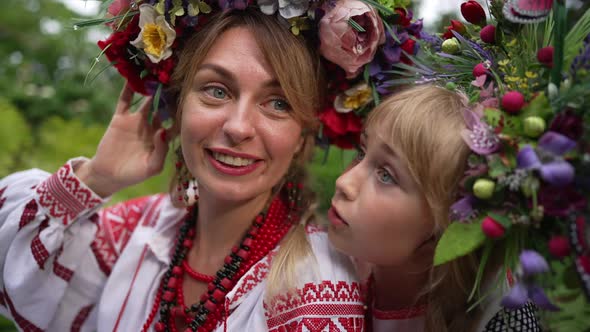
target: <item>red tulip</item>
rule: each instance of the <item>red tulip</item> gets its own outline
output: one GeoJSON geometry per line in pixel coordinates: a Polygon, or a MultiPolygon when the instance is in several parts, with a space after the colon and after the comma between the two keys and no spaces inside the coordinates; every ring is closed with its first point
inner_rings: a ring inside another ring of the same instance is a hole
{"type": "Polygon", "coordinates": [[[512,114],[516,114],[521,110],[525,103],[524,97],[521,92],[515,91],[510,91],[503,96],[501,102],[503,109],[512,114]]]}
{"type": "Polygon", "coordinates": [[[473,72],[472,71],[474,77],[476,78],[480,76],[485,75],[487,74],[487,70],[484,65],[483,63],[479,63],[474,67],[473,72]]]}
{"type": "Polygon", "coordinates": [[[461,4],[461,12],[464,18],[470,23],[479,25],[481,24],[485,24],[486,20],[486,15],[484,10],[481,5],[477,2],[473,0],[468,1],[461,4]]]}
{"type": "Polygon", "coordinates": [[[554,257],[559,258],[567,257],[570,253],[570,246],[568,238],[564,236],[552,236],[548,244],[549,251],[554,257]]]}
{"type": "Polygon", "coordinates": [[[480,37],[483,42],[490,44],[494,44],[495,42],[495,35],[496,27],[493,25],[486,25],[480,32],[480,37]]]}
{"type": "Polygon", "coordinates": [[[548,67],[551,68],[553,67],[553,63],[554,49],[552,46],[548,46],[538,50],[537,54],[537,58],[539,62],[548,67]]]}
{"type": "Polygon", "coordinates": [[[504,236],[505,232],[505,230],[504,226],[492,218],[488,216],[483,219],[483,220],[481,225],[483,233],[488,237],[494,239],[500,238],[500,237],[504,236]]]}
{"type": "Polygon", "coordinates": [[[463,34],[466,32],[466,28],[462,22],[455,20],[451,20],[451,25],[446,27],[445,29],[447,30],[443,35],[443,39],[449,39],[453,37],[455,37],[454,36],[451,31],[455,31],[459,33],[459,34],[463,34]]]}

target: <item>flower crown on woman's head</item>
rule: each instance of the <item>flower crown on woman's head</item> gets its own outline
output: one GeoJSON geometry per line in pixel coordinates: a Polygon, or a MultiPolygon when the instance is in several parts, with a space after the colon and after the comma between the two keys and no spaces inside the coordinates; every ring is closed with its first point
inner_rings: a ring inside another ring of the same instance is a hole
{"type": "Polygon", "coordinates": [[[461,134],[473,153],[468,159],[468,169],[458,191],[460,197],[451,208],[452,223],[440,239],[435,255],[435,264],[443,264],[481,248],[482,259],[472,297],[478,291],[488,258],[493,250],[504,250],[505,271],[515,271],[516,282],[502,300],[502,305],[508,308],[520,307],[530,300],[543,309],[560,311],[546,316],[549,326],[590,327],[590,236],[590,67],[590,11],[586,11],[568,32],[564,1],[548,1],[490,0],[489,5],[491,23],[487,20],[485,10],[478,2],[471,0],[461,4],[461,12],[468,24],[453,20],[442,34],[422,37],[419,57],[409,56],[415,65],[396,64],[407,78],[396,82],[403,85],[409,79],[419,83],[438,81],[451,89],[459,88],[467,94],[471,105],[464,110],[466,127],[461,134]]]}
{"type": "Polygon", "coordinates": [[[213,14],[229,9],[242,10],[250,6],[255,7],[265,14],[278,16],[295,36],[301,34],[316,42],[327,72],[328,84],[328,94],[319,116],[323,126],[318,142],[325,147],[332,143],[343,148],[352,148],[359,142],[363,116],[383,97],[392,93],[387,81],[395,76],[392,65],[401,63],[412,64],[407,55],[415,55],[418,49],[416,40],[421,34],[422,22],[413,20],[411,11],[405,9],[411,0],[171,0],[111,0],[107,10],[107,18],[77,25],[107,23],[114,31],[106,40],[98,42],[102,52],[136,92],[154,96],[154,110],[159,109],[162,88],[169,84],[171,74],[178,60],[178,53],[183,41],[201,28],[213,14]]]}

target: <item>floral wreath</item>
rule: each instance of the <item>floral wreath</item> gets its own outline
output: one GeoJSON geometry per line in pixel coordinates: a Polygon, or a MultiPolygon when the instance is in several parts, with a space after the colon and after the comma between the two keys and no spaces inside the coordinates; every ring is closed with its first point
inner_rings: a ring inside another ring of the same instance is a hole
{"type": "Polygon", "coordinates": [[[205,24],[213,14],[229,9],[242,10],[248,7],[255,7],[265,14],[279,17],[295,36],[300,34],[317,44],[329,82],[327,97],[319,113],[322,129],[317,141],[320,146],[328,147],[332,144],[342,148],[353,148],[358,144],[364,115],[382,98],[393,91],[388,81],[396,75],[391,72],[397,63],[412,64],[407,55],[415,55],[418,50],[417,42],[422,32],[422,21],[413,19],[411,10],[406,9],[411,0],[113,0],[105,2],[106,18],[78,23],[74,28],[97,24],[106,24],[114,30],[107,39],[97,42],[102,51],[99,57],[104,55],[137,93],[154,96],[153,113],[163,108],[162,88],[169,84],[172,71],[178,60],[178,52],[186,39],[205,24]]]}
{"type": "Polygon", "coordinates": [[[516,281],[500,301],[506,309],[516,309],[531,301],[543,310],[542,317],[551,330],[560,328],[584,331],[590,327],[590,140],[590,11],[585,12],[568,32],[565,1],[537,0],[489,0],[490,22],[486,16],[486,10],[476,1],[470,0],[461,4],[461,13],[467,24],[453,19],[443,33],[432,35],[422,34],[419,56],[407,55],[414,64],[410,66],[402,63],[395,65],[405,78],[394,80],[390,84],[437,82],[452,90],[459,89],[467,94],[471,105],[464,111],[466,128],[461,135],[472,151],[465,176],[460,184],[458,200],[451,207],[451,224],[440,239],[435,252],[435,265],[443,264],[477,250],[482,250],[482,258],[470,300],[478,304],[485,296],[477,296],[488,258],[493,250],[504,250],[504,275],[512,275],[516,281]]]}

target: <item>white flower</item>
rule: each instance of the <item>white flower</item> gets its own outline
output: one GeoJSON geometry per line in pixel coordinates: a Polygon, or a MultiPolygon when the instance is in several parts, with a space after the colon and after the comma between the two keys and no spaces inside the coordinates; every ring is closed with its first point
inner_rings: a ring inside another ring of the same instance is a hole
{"type": "Polygon", "coordinates": [[[371,88],[365,83],[361,83],[345,91],[344,93],[337,96],[334,101],[334,107],[337,112],[342,113],[347,113],[354,110],[362,107],[373,101],[373,97],[371,88]]]}
{"type": "Polygon", "coordinates": [[[159,15],[155,9],[155,8],[148,4],[142,4],[139,8],[140,13],[139,26],[141,30],[138,36],[131,44],[138,48],[143,49],[148,57],[153,63],[157,63],[170,57],[172,54],[171,46],[176,38],[176,32],[168,23],[163,15],[159,15]]]}
{"type": "Polygon", "coordinates": [[[281,16],[287,19],[303,15],[307,10],[309,6],[309,0],[258,0],[257,3],[261,10],[264,14],[271,15],[275,13],[278,9],[281,16]]]}

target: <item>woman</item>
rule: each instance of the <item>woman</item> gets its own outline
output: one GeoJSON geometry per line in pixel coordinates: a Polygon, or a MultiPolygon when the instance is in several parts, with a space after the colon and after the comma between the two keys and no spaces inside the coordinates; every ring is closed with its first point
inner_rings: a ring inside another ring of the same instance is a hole
{"type": "MultiPolygon", "coordinates": [[[[169,131],[147,123],[149,100],[136,114],[129,111],[133,93],[127,85],[123,90],[112,120],[92,159],[73,159],[52,175],[36,170],[14,174],[1,181],[0,231],[2,279],[1,312],[14,320],[22,330],[31,331],[139,331],[274,331],[315,326],[333,331],[360,330],[363,325],[363,307],[350,263],[329,248],[325,233],[304,225],[311,211],[301,176],[303,163],[309,158],[318,124],[315,113],[319,106],[318,60],[302,40],[280,25],[277,19],[254,10],[228,11],[214,18],[187,41],[168,90],[177,124],[169,131]],[[123,188],[142,181],[161,171],[167,150],[166,136],[179,134],[180,146],[178,168],[181,201],[193,175],[198,185],[198,203],[186,211],[166,195],[149,196],[99,210],[109,196],[123,188]]],[[[143,33],[144,45],[153,35],[143,33]]],[[[140,21],[140,27],[158,29],[140,21]]]]}

